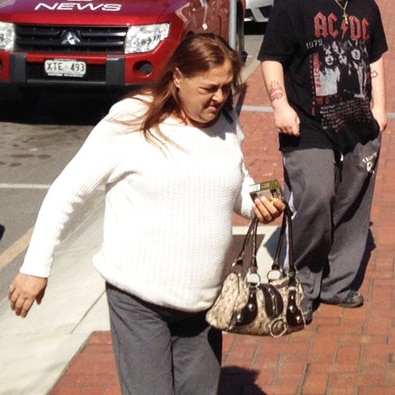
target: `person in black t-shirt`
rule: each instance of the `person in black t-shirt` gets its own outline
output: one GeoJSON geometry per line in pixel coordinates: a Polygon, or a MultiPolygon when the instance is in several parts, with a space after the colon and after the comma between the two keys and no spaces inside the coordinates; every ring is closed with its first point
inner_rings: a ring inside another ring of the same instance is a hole
{"type": "Polygon", "coordinates": [[[311,322],[314,308],[319,301],[350,308],[362,306],[364,300],[358,289],[360,285],[358,274],[366,245],[382,130],[386,127],[384,68],[382,55],[388,50],[379,8],[374,0],[275,0],[259,55],[264,81],[273,106],[275,125],[279,133],[280,148],[283,156],[286,197],[293,212],[295,262],[305,291],[304,310],[306,321],[311,322]]]}

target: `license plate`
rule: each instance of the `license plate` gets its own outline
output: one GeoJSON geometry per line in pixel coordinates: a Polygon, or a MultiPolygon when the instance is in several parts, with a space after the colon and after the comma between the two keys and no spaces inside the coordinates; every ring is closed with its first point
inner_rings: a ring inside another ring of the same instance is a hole
{"type": "Polygon", "coordinates": [[[44,66],[46,74],[50,76],[76,77],[83,77],[86,72],[86,62],[82,61],[70,60],[62,60],[56,59],[58,60],[45,60],[44,66]]]}

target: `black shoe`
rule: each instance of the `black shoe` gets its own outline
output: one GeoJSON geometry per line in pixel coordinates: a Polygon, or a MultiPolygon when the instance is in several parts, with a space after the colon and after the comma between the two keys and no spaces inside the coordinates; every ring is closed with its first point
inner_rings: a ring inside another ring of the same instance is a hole
{"type": "Polygon", "coordinates": [[[313,316],[313,311],[312,302],[305,298],[304,298],[302,302],[302,312],[305,322],[306,325],[308,325],[312,322],[313,316]]]}
{"type": "Polygon", "coordinates": [[[337,298],[322,302],[329,304],[337,305],[341,307],[348,308],[356,308],[362,306],[364,302],[364,298],[363,297],[359,292],[352,290],[350,290],[345,297],[345,298],[341,299],[337,298]]]}
{"type": "Polygon", "coordinates": [[[302,312],[305,322],[305,324],[308,325],[312,322],[313,316],[313,314],[312,307],[310,306],[306,307],[302,310],[302,312]]]}

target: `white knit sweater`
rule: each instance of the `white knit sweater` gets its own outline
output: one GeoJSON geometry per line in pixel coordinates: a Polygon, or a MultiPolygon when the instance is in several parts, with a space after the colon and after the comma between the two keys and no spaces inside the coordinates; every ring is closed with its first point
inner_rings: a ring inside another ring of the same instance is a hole
{"type": "Polygon", "coordinates": [[[86,201],[95,189],[104,184],[106,188],[106,197],[103,239],[101,249],[94,258],[94,265],[106,281],[149,302],[186,311],[200,311],[210,307],[219,291],[225,257],[232,239],[232,211],[247,217],[252,216],[252,202],[247,189],[253,182],[245,169],[241,147],[243,136],[236,113],[230,113],[233,122],[222,115],[214,125],[203,130],[178,123],[173,119],[166,120],[161,128],[162,132],[178,144],[181,148],[169,144],[166,154],[149,142],[139,132],[125,132],[125,126],[111,119],[126,119],[142,111],[142,103],[134,99],[125,99],[112,107],[109,114],[93,130],[79,151],[55,181],[47,193],[39,213],[30,245],[20,272],[42,277],[49,277],[55,248],[59,243],[62,230],[78,205],[86,201]]]}

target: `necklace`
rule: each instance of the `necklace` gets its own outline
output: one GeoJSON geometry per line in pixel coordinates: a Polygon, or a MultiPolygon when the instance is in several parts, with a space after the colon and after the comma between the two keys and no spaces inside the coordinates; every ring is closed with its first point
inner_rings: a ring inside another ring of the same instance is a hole
{"type": "Polygon", "coordinates": [[[338,0],[334,0],[338,6],[342,9],[343,13],[342,17],[347,27],[349,23],[348,17],[349,19],[349,16],[346,11],[346,9],[348,5],[348,0],[346,1],[344,6],[342,6],[338,0]]]}

